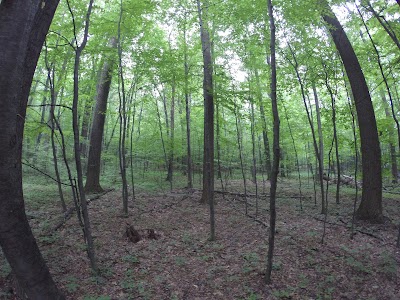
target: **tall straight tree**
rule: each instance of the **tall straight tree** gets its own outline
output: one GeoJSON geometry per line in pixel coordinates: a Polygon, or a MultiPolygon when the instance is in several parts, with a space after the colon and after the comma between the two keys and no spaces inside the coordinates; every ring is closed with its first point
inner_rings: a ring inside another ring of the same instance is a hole
{"type": "MultiPolygon", "coordinates": [[[[87,177],[85,186],[85,190],[87,193],[100,192],[103,190],[100,184],[100,166],[102,149],[102,145],[105,121],[109,92],[112,79],[113,60],[113,56],[112,52],[109,56],[105,58],[98,82],[97,89],[96,102],[90,134],[90,143],[87,170],[87,177]]],[[[110,48],[115,49],[117,45],[116,39],[113,37],[110,41],[110,48]]]]}
{"type": "Polygon", "coordinates": [[[382,206],[382,184],[381,161],[381,155],[376,120],[370,94],[367,84],[356,54],[343,28],[335,15],[326,0],[320,0],[323,9],[322,16],[327,25],[329,31],[343,62],[351,87],[356,109],[359,126],[361,143],[362,161],[363,186],[361,203],[357,211],[357,218],[377,222],[381,222],[383,217],[382,206]]]}
{"type": "Polygon", "coordinates": [[[193,188],[192,175],[192,167],[191,148],[191,144],[190,121],[190,105],[189,82],[189,69],[188,56],[187,33],[186,25],[187,21],[187,14],[185,11],[185,17],[183,30],[184,42],[184,85],[185,101],[186,123],[186,127],[187,149],[187,188],[193,188]]]}
{"type": "Polygon", "coordinates": [[[17,280],[29,299],[64,299],[54,282],[44,261],[30,227],[25,212],[25,207],[22,189],[22,166],[21,162],[23,134],[27,103],[34,73],[43,43],[59,1],[50,1],[43,5],[44,2],[37,0],[29,1],[13,0],[0,1],[0,134],[0,245],[7,260],[16,276],[17,280]]]}
{"type": "Polygon", "coordinates": [[[207,25],[207,15],[205,12],[207,9],[207,5],[201,5],[200,0],[197,0],[201,38],[203,57],[203,68],[204,76],[203,83],[204,105],[204,147],[203,170],[203,191],[201,201],[204,203],[208,202],[210,206],[211,240],[215,240],[214,198],[214,110],[213,87],[213,70],[209,29],[207,25]]]}
{"type": "Polygon", "coordinates": [[[276,55],[275,51],[276,47],[275,21],[274,18],[272,0],[268,0],[267,3],[270,25],[270,41],[271,63],[271,101],[273,117],[273,160],[270,184],[270,218],[269,239],[266,274],[265,281],[268,285],[271,281],[271,277],[273,265],[273,256],[275,241],[276,213],[276,195],[277,181],[279,169],[280,151],[280,147],[279,143],[280,139],[280,123],[277,102],[277,85],[276,62],[276,55]]]}

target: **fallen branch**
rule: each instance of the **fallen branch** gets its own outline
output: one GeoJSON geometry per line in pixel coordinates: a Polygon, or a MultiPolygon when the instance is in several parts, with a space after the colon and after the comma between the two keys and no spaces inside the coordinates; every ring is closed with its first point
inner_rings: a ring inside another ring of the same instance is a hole
{"type": "MultiPolygon", "coordinates": [[[[330,225],[337,226],[346,227],[344,228],[350,229],[350,228],[343,220],[339,220],[345,224],[342,224],[326,221],[322,219],[322,220],[316,217],[314,217],[314,219],[321,222],[325,222],[330,225]]],[[[371,237],[375,238],[381,241],[383,241],[384,240],[380,237],[373,234],[369,232],[358,229],[355,229],[355,231],[365,235],[367,235],[371,237]]]]}
{"type": "MultiPolygon", "coordinates": [[[[71,217],[73,213],[76,209],[75,205],[74,207],[71,207],[64,212],[64,216],[63,217],[56,225],[53,229],[53,231],[56,231],[64,225],[71,217]]],[[[88,204],[93,201],[98,199],[108,193],[112,191],[114,191],[114,189],[108,189],[103,192],[102,193],[93,195],[94,196],[87,199],[87,204],[88,204]]]]}
{"type": "MultiPolygon", "coordinates": [[[[340,184],[352,187],[353,188],[355,188],[357,186],[358,188],[362,188],[362,186],[361,182],[357,181],[357,183],[354,178],[350,176],[345,175],[341,175],[339,180],[340,184]]],[[[323,179],[329,183],[334,184],[336,184],[338,179],[336,178],[332,178],[324,174],[323,177],[323,179]]]]}

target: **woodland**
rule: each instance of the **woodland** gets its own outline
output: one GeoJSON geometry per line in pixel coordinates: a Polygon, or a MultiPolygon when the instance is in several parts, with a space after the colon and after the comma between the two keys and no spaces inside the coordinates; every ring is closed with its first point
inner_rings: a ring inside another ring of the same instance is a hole
{"type": "Polygon", "coordinates": [[[0,299],[249,299],[400,299],[400,88],[400,0],[317,0],[295,1],[269,0],[123,0],[117,1],[79,0],[0,0],[0,299]]]}

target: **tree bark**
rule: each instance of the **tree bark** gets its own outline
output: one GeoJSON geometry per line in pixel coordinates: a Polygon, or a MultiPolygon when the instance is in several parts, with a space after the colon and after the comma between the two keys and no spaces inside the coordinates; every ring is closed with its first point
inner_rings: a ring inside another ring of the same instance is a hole
{"type": "Polygon", "coordinates": [[[0,214],[0,242],[3,252],[26,295],[31,299],[64,299],[54,282],[44,261],[30,227],[26,216],[22,188],[22,167],[21,160],[24,123],[28,98],[34,72],[44,40],[59,1],[51,1],[42,6],[42,1],[2,1],[0,5],[0,98],[0,214]]]}
{"type": "Polygon", "coordinates": [[[276,195],[277,181],[279,169],[280,149],[279,141],[280,139],[280,123],[277,102],[277,88],[276,65],[275,42],[276,44],[275,35],[275,24],[273,10],[272,0],[268,0],[268,10],[269,16],[271,37],[270,40],[271,62],[271,101],[273,117],[273,159],[272,169],[270,183],[271,183],[270,190],[270,217],[269,240],[267,262],[267,266],[265,280],[267,284],[271,283],[271,276],[273,265],[273,256],[275,241],[276,211],[276,195]]]}
{"type": "MultiPolygon", "coordinates": [[[[74,65],[73,86],[72,123],[74,139],[74,149],[77,180],[77,185],[83,219],[85,240],[87,244],[87,252],[90,262],[92,270],[96,273],[98,273],[94,244],[92,235],[89,215],[87,206],[87,202],[83,184],[83,176],[81,158],[81,153],[79,129],[78,113],[79,91],[79,80],[80,58],[83,51],[86,46],[88,38],[89,25],[90,17],[94,0],[90,0],[86,14],[83,38],[81,45],[77,46],[77,37],[75,32],[75,42],[76,44],[74,65]]],[[[71,6],[69,8],[72,14],[71,6]]]]}
{"type": "Polygon", "coordinates": [[[359,62],[352,46],[343,28],[325,0],[321,0],[324,9],[322,13],[323,18],[327,24],[330,33],[342,59],[351,87],[354,98],[357,114],[360,132],[362,159],[363,187],[361,203],[357,211],[357,218],[377,222],[381,222],[383,217],[382,206],[382,184],[381,161],[381,154],[375,115],[368,87],[359,62]]]}
{"type": "Polygon", "coordinates": [[[199,0],[197,0],[200,28],[204,67],[203,68],[204,78],[203,83],[204,105],[204,149],[203,172],[203,191],[201,201],[204,203],[208,202],[210,206],[211,240],[215,240],[214,200],[214,111],[213,78],[213,69],[211,53],[211,46],[208,26],[207,25],[207,20],[204,20],[204,10],[208,7],[204,4],[202,8],[199,0]]]}
{"type": "Polygon", "coordinates": [[[191,145],[190,121],[190,105],[189,82],[189,66],[188,61],[187,38],[187,34],[186,25],[187,15],[185,15],[184,32],[183,31],[184,37],[184,70],[185,78],[184,76],[185,99],[186,125],[187,150],[187,188],[193,188],[192,171],[191,145]]]}
{"type": "Polygon", "coordinates": [[[319,152],[322,169],[323,171],[324,167],[324,143],[322,129],[321,116],[320,109],[319,100],[315,84],[315,82],[313,82],[312,85],[313,92],[316,109],[317,122],[318,130],[319,148],[319,152]]]}
{"type": "MultiPolygon", "coordinates": [[[[393,128],[389,128],[389,145],[391,161],[391,163],[392,183],[398,183],[398,170],[397,161],[396,148],[394,142],[393,144],[394,137],[393,128]]],[[[381,88],[380,92],[381,98],[385,113],[387,119],[392,117],[389,111],[389,106],[387,102],[386,96],[383,90],[381,88]]]]}
{"type": "MultiPolygon", "coordinates": [[[[101,161],[102,145],[108,98],[111,82],[112,80],[113,58],[106,58],[98,81],[96,101],[96,105],[93,116],[92,127],[90,131],[90,143],[88,160],[87,171],[87,175],[85,187],[85,191],[88,193],[95,193],[102,192],[103,190],[100,184],[100,169],[101,161]]],[[[116,47],[116,39],[112,38],[110,41],[110,45],[114,50],[116,47]]]]}
{"type": "Polygon", "coordinates": [[[255,71],[255,75],[257,88],[257,96],[259,104],[260,113],[262,125],[262,132],[264,149],[265,159],[265,164],[267,175],[267,179],[269,180],[271,176],[271,171],[272,167],[271,163],[271,159],[269,142],[267,130],[267,124],[262,96],[261,87],[258,71],[256,67],[255,71]]]}

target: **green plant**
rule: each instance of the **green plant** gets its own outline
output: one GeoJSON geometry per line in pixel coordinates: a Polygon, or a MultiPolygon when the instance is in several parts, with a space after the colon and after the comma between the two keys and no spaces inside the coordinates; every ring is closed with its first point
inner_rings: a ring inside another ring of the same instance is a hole
{"type": "Polygon", "coordinates": [[[364,265],[364,263],[360,261],[355,259],[354,257],[350,256],[345,259],[346,263],[356,271],[357,271],[369,274],[371,271],[368,266],[364,265]]]}
{"type": "Polygon", "coordinates": [[[258,297],[260,296],[252,292],[246,299],[247,300],[257,300],[262,298],[258,297]]]}
{"type": "Polygon", "coordinates": [[[245,262],[244,264],[243,271],[246,273],[248,273],[254,270],[259,264],[260,259],[257,253],[251,252],[249,253],[244,253],[242,256],[245,262]]]}
{"type": "Polygon", "coordinates": [[[381,255],[379,265],[382,269],[383,273],[387,275],[388,278],[392,278],[396,277],[397,272],[398,268],[397,262],[393,255],[385,251],[386,252],[382,252],[381,255]]]}
{"type": "Polygon", "coordinates": [[[186,261],[184,257],[178,256],[175,258],[175,263],[179,266],[184,266],[186,263],[186,261]]]}
{"type": "Polygon", "coordinates": [[[1,261],[2,268],[1,266],[0,270],[0,277],[5,277],[11,272],[11,268],[7,261],[4,258],[4,261],[1,261]]]}
{"type": "Polygon", "coordinates": [[[111,300],[111,297],[109,296],[105,296],[101,295],[103,296],[86,296],[85,295],[84,300],[111,300]]]}
{"type": "Polygon", "coordinates": [[[192,245],[191,244],[193,243],[193,239],[191,235],[187,233],[184,233],[182,236],[182,241],[186,244],[192,245]]]}
{"type": "Polygon", "coordinates": [[[276,262],[273,262],[272,269],[275,270],[281,270],[283,266],[282,262],[278,260],[274,261],[276,262]]]}
{"type": "Polygon", "coordinates": [[[124,262],[133,263],[139,263],[139,258],[137,256],[131,255],[127,255],[122,258],[122,259],[124,262]]]}
{"type": "Polygon", "coordinates": [[[60,237],[58,233],[53,233],[53,234],[42,236],[41,235],[38,239],[40,243],[44,244],[49,245],[54,243],[60,239],[60,237]]]}
{"type": "Polygon", "coordinates": [[[299,277],[299,287],[303,289],[306,289],[309,283],[309,281],[305,274],[300,274],[299,277]]]}
{"type": "Polygon", "coordinates": [[[286,287],[288,288],[272,291],[272,295],[279,299],[290,299],[292,298],[294,293],[296,289],[292,287],[286,287]]]}
{"type": "Polygon", "coordinates": [[[135,288],[135,283],[133,279],[131,278],[126,278],[121,282],[121,286],[125,291],[129,292],[133,292],[135,288]]]}
{"type": "Polygon", "coordinates": [[[71,292],[76,292],[79,286],[78,281],[78,279],[74,277],[68,277],[67,280],[68,281],[66,285],[65,285],[68,291],[71,292]]]}

